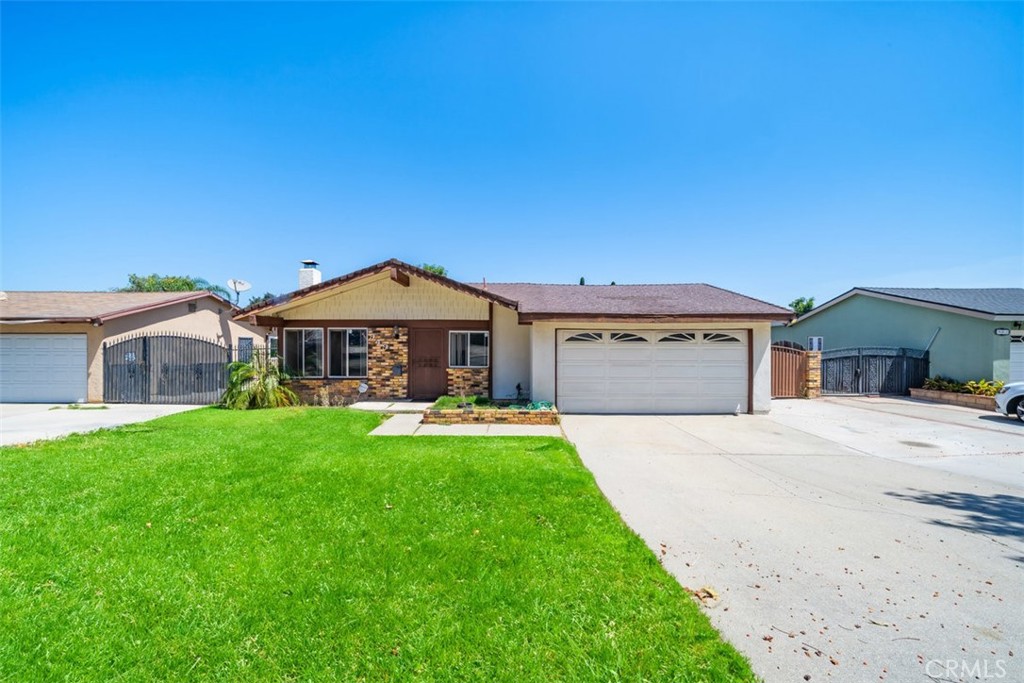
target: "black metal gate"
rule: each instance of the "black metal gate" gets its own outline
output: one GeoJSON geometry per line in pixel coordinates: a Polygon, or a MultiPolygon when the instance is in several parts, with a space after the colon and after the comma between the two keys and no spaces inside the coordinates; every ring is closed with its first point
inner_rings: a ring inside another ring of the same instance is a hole
{"type": "Polygon", "coordinates": [[[927,351],[913,349],[882,347],[862,347],[822,351],[822,394],[892,394],[905,395],[909,393],[909,388],[920,388],[928,374],[929,359],[927,351]]]}
{"type": "Polygon", "coordinates": [[[183,335],[158,334],[136,336],[103,346],[104,401],[113,403],[212,404],[219,400],[226,386],[228,374],[227,365],[232,359],[232,349],[209,340],[183,335]]]}

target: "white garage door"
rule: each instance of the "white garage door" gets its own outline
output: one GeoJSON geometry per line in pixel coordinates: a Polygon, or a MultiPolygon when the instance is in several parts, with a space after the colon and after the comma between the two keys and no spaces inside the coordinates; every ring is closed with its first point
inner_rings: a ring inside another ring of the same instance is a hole
{"type": "Polygon", "coordinates": [[[1010,362],[1009,379],[1010,382],[1017,382],[1024,381],[1024,333],[1015,332],[1011,337],[1010,344],[1010,354],[1009,358],[1010,362]]]}
{"type": "Polygon", "coordinates": [[[59,403],[85,401],[87,397],[87,343],[85,334],[2,334],[0,338],[0,402],[16,402],[59,403]]]}
{"type": "Polygon", "coordinates": [[[568,330],[558,334],[557,387],[556,405],[560,411],[571,413],[717,413],[747,412],[748,407],[748,343],[746,330],[718,330],[696,331],[650,330],[613,331],[601,330],[568,330]]]}

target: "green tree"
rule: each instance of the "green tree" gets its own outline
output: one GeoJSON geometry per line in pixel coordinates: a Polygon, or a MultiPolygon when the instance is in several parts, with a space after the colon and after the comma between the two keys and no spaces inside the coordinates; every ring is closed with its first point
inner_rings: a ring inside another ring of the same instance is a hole
{"type": "Polygon", "coordinates": [[[440,276],[447,277],[448,275],[447,269],[441,265],[426,263],[424,263],[419,266],[421,269],[440,276]]]}
{"type": "Polygon", "coordinates": [[[798,317],[807,313],[814,308],[814,297],[804,298],[805,297],[800,297],[789,303],[789,307],[792,308],[798,317]]]}
{"type": "Polygon", "coordinates": [[[253,306],[266,304],[272,301],[277,296],[274,294],[266,291],[263,295],[257,296],[252,296],[248,302],[247,307],[253,307],[253,306]]]}
{"type": "Polygon", "coordinates": [[[253,354],[250,362],[234,362],[229,365],[229,377],[227,386],[220,403],[223,407],[239,410],[283,407],[297,404],[299,399],[293,391],[282,384],[283,376],[276,362],[267,358],[266,354],[258,352],[253,354]]]}
{"type": "Polygon", "coordinates": [[[579,281],[579,285],[585,285],[585,278],[581,276],[579,281]]]}
{"type": "Polygon", "coordinates": [[[209,291],[219,295],[230,301],[231,295],[225,287],[213,284],[201,277],[168,275],[162,276],[155,273],[148,275],[140,275],[132,273],[128,277],[128,285],[112,290],[119,292],[166,292],[209,291]]]}

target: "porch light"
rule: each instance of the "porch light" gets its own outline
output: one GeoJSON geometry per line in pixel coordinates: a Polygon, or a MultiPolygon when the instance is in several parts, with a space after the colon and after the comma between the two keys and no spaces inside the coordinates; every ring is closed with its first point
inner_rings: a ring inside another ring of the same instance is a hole
{"type": "Polygon", "coordinates": [[[393,338],[397,339],[400,335],[400,329],[398,325],[393,326],[393,338]]]}

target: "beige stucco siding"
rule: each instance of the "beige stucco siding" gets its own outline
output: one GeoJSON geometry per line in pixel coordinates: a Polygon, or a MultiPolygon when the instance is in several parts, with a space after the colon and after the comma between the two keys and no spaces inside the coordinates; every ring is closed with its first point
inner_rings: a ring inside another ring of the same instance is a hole
{"type": "Polygon", "coordinates": [[[771,328],[769,322],[743,322],[654,324],[634,323],[589,323],[585,321],[573,321],[553,322],[536,322],[532,325],[531,346],[532,367],[531,374],[531,398],[536,401],[554,401],[556,392],[556,330],[563,329],[624,330],[644,329],[699,330],[730,330],[751,329],[753,340],[753,413],[769,413],[771,400],[771,371],[770,362],[771,328]]]}
{"type": "Polygon", "coordinates": [[[267,330],[231,319],[233,311],[226,305],[212,298],[207,298],[193,302],[196,306],[196,312],[190,312],[188,303],[175,304],[109,321],[102,326],[105,339],[109,341],[121,336],[143,333],[166,333],[194,335],[228,346],[235,346],[239,337],[254,337],[256,345],[261,345],[261,340],[267,335],[267,330]]]}
{"type": "Polygon", "coordinates": [[[411,275],[408,288],[391,280],[388,274],[384,273],[355,282],[325,293],[311,296],[302,303],[291,307],[286,306],[267,313],[290,320],[488,320],[489,302],[411,275]]]}
{"type": "Polygon", "coordinates": [[[142,333],[169,333],[194,335],[227,345],[236,345],[238,338],[243,336],[254,337],[255,344],[260,345],[267,332],[263,329],[231,320],[232,311],[226,305],[211,298],[195,301],[197,311],[189,312],[188,303],[174,304],[148,311],[111,320],[97,327],[87,323],[64,323],[0,324],[0,334],[87,334],[87,394],[89,402],[101,402],[103,398],[103,360],[102,347],[104,342],[116,341],[120,337],[142,333]]]}
{"type": "Polygon", "coordinates": [[[531,346],[530,341],[530,326],[518,324],[518,313],[495,304],[494,308],[493,329],[491,344],[491,356],[493,379],[492,395],[496,398],[515,398],[517,394],[516,385],[520,384],[525,394],[529,396],[531,380],[530,359],[531,346]]]}

